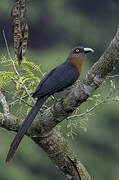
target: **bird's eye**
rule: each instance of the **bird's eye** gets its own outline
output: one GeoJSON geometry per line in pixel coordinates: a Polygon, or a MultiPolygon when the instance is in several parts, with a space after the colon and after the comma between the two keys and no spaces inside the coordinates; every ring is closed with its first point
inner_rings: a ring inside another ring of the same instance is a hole
{"type": "Polygon", "coordinates": [[[79,49],[76,49],[77,54],[79,51],[79,49]]]}
{"type": "Polygon", "coordinates": [[[81,49],[78,48],[73,51],[74,54],[78,54],[84,52],[84,51],[85,50],[81,49]]]}

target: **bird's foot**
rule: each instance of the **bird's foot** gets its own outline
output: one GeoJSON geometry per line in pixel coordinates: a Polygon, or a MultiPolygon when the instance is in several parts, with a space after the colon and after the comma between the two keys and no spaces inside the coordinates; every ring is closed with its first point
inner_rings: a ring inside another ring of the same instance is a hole
{"type": "Polygon", "coordinates": [[[54,103],[56,104],[60,99],[57,99],[56,95],[55,94],[53,95],[54,99],[54,103]]]}

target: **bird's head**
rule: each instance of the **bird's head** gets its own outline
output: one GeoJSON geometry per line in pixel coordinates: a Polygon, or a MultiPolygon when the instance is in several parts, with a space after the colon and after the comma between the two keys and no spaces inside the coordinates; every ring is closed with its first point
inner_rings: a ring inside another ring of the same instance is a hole
{"type": "Polygon", "coordinates": [[[73,48],[67,60],[67,62],[69,62],[78,70],[79,74],[79,76],[82,70],[83,62],[85,58],[85,55],[90,52],[94,52],[94,50],[90,48],[85,48],[80,46],[76,46],[78,47],[73,48]]]}
{"type": "Polygon", "coordinates": [[[94,52],[94,50],[90,48],[85,48],[80,46],[76,46],[78,47],[73,48],[69,56],[71,58],[79,58],[80,56],[84,56],[88,53],[90,52],[94,52]]]}

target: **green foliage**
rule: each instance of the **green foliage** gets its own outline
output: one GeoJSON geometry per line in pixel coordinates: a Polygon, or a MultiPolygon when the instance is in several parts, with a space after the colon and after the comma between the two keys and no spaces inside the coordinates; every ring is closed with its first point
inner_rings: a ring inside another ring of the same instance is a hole
{"type": "Polygon", "coordinates": [[[14,72],[10,72],[2,71],[0,73],[0,88],[3,88],[6,84],[10,83],[11,79],[15,77],[15,73],[14,72]]]}
{"type": "Polygon", "coordinates": [[[89,119],[91,119],[94,114],[96,113],[96,109],[99,107],[103,108],[103,106],[102,105],[111,103],[115,102],[119,102],[119,96],[116,96],[117,92],[118,94],[119,87],[117,82],[119,81],[114,78],[110,80],[110,78],[103,83],[103,84],[92,96],[88,98],[87,105],[85,108],[85,110],[82,114],[81,109],[81,107],[76,110],[74,114],[69,117],[68,116],[67,127],[69,131],[67,132],[67,136],[71,136],[73,139],[73,136],[77,135],[77,132],[82,129],[83,129],[83,131],[87,132],[87,126],[89,119]]]}
{"type": "MultiPolygon", "coordinates": [[[[37,85],[40,81],[40,76],[39,78],[36,74],[36,71],[40,72],[40,73],[43,78],[44,74],[43,72],[42,72],[40,67],[34,63],[24,59],[20,69],[16,60],[15,58],[15,65],[19,71],[18,70],[19,75],[19,77],[17,73],[13,68],[13,71],[0,71],[0,88],[1,90],[5,89],[10,86],[14,87],[14,89],[8,91],[10,95],[9,104],[11,107],[12,105],[12,109],[18,104],[19,104],[21,109],[21,114],[23,109],[24,103],[25,103],[30,106],[31,104],[32,106],[32,101],[27,92],[26,93],[26,89],[28,90],[30,94],[33,92],[37,85]]],[[[8,68],[12,66],[12,61],[8,59],[4,56],[2,56],[1,59],[1,65],[3,66],[7,66],[8,68]]],[[[27,113],[29,110],[28,106],[26,109],[27,113]]],[[[18,114],[20,115],[20,108],[18,114]]]]}

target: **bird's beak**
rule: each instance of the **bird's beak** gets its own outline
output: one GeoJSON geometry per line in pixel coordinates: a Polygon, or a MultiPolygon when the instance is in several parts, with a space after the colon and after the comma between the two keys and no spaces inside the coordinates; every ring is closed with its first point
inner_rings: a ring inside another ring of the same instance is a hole
{"type": "Polygon", "coordinates": [[[84,48],[84,53],[86,54],[90,52],[94,52],[94,50],[90,48],[84,48]]]}

